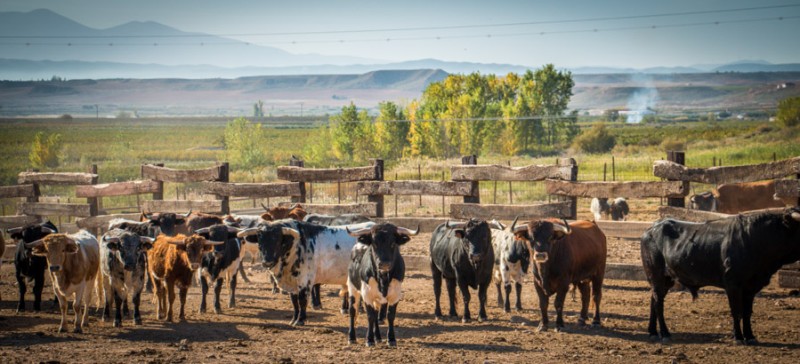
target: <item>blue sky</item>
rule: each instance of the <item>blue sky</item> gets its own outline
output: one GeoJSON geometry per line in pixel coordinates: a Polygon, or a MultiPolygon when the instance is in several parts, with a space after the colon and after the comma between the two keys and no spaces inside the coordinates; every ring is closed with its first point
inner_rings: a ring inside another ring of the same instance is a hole
{"type": "Polygon", "coordinates": [[[463,0],[459,1],[412,0],[392,1],[342,0],[338,1],[190,0],[83,0],[61,1],[27,0],[2,0],[0,11],[28,11],[41,8],[49,9],[93,28],[108,28],[131,21],[154,21],[185,31],[221,34],[284,33],[279,35],[230,36],[253,43],[277,47],[293,53],[311,53],[352,56],[389,61],[402,61],[429,58],[451,61],[517,64],[531,66],[553,63],[558,67],[607,66],[625,67],[682,66],[725,63],[740,60],[764,60],[775,63],[800,63],[800,49],[797,38],[800,33],[800,1],[685,0],[655,1],[642,0],[486,1],[463,0]],[[636,16],[784,5],[799,6],[736,12],[648,17],[636,16]],[[483,27],[479,25],[562,21],[575,20],[576,22],[483,27]],[[630,19],[588,21],[584,19],[634,16],[630,19]],[[453,29],[408,30],[409,28],[460,27],[453,29]],[[762,21],[755,20],[780,16],[787,19],[762,21]],[[719,20],[719,25],[685,25],[696,23],[708,24],[719,20]],[[632,27],[638,29],[612,30],[632,27]]]}

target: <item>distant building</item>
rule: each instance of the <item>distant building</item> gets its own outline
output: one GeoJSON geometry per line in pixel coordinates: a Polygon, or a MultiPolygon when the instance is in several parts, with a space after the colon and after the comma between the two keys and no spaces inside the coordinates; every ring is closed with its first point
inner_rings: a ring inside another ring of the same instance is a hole
{"type": "Polygon", "coordinates": [[[791,82],[786,82],[784,83],[778,84],[776,88],[778,89],[782,89],[791,88],[795,87],[795,83],[791,82]]]}

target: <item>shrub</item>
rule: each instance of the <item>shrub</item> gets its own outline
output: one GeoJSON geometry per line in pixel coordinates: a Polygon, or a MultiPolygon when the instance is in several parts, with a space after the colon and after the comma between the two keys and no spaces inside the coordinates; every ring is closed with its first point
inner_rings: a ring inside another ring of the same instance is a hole
{"type": "Polygon", "coordinates": [[[661,145],[661,150],[665,152],[670,151],[684,151],[686,147],[686,143],[685,142],[675,138],[667,138],[662,141],[661,145]]]}
{"type": "Polygon", "coordinates": [[[54,168],[59,166],[59,154],[62,147],[61,134],[50,134],[45,140],[44,132],[37,132],[34,139],[29,156],[29,159],[33,168],[54,168]]]}
{"type": "Polygon", "coordinates": [[[604,124],[600,123],[595,125],[590,129],[580,134],[574,141],[573,146],[586,153],[605,153],[610,151],[615,146],[616,142],[615,137],[609,133],[604,124]]]}
{"type": "Polygon", "coordinates": [[[800,97],[791,97],[780,101],[778,105],[778,109],[776,117],[776,121],[778,125],[784,128],[792,127],[800,125],[800,97]]]}
{"type": "Polygon", "coordinates": [[[261,124],[253,123],[246,119],[241,117],[227,123],[224,133],[224,144],[227,156],[232,165],[244,168],[252,168],[265,165],[267,164],[267,158],[260,146],[266,145],[265,136],[261,124]]]}

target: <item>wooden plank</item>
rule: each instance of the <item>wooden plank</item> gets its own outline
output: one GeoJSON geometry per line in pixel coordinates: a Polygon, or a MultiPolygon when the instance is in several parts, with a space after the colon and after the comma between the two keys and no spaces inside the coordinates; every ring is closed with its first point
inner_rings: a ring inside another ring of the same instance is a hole
{"type": "Polygon", "coordinates": [[[653,222],[627,221],[597,221],[595,222],[607,237],[610,237],[624,239],[640,239],[645,230],[652,226],[653,222]]]}
{"type": "Polygon", "coordinates": [[[138,180],[132,181],[81,186],[76,186],[76,197],[91,198],[117,196],[122,196],[160,192],[160,184],[152,180],[138,180]]]}
{"type": "Polygon", "coordinates": [[[800,270],[800,261],[796,261],[798,262],[791,263],[783,266],[782,269],[789,269],[800,270]]]}
{"type": "MultiPolygon", "coordinates": [[[[377,208],[376,203],[369,203],[347,204],[300,204],[303,206],[304,210],[310,213],[315,213],[329,215],[354,214],[359,214],[372,217],[376,216],[377,208]]],[[[278,206],[290,207],[296,203],[291,202],[281,202],[278,206]]]]}
{"type": "Polygon", "coordinates": [[[675,180],[713,184],[739,183],[781,178],[800,173],[800,157],[797,157],[769,163],[735,166],[725,166],[706,168],[689,168],[672,162],[660,160],[654,162],[653,169],[653,174],[658,177],[675,180]]]}
{"type": "Polygon", "coordinates": [[[421,233],[431,233],[438,226],[448,221],[452,221],[452,219],[446,218],[415,217],[387,217],[389,218],[376,219],[376,221],[387,222],[391,223],[395,225],[411,229],[415,229],[419,227],[421,233]]]}
{"type": "Polygon", "coordinates": [[[500,205],[478,204],[450,204],[450,217],[457,219],[467,219],[471,218],[486,219],[513,219],[517,216],[531,219],[540,218],[569,216],[571,203],[567,202],[560,202],[558,203],[532,205],[500,205]]]}
{"type": "Polygon", "coordinates": [[[4,186],[0,186],[0,198],[6,198],[29,197],[35,197],[35,190],[33,184],[24,184],[22,185],[4,186]]]}
{"type": "Polygon", "coordinates": [[[377,179],[375,166],[348,168],[314,169],[291,166],[279,166],[277,169],[277,175],[279,179],[295,182],[346,182],[376,180],[377,179]]]}
{"type": "Polygon", "coordinates": [[[800,271],[790,270],[778,270],[778,283],[779,287],[783,288],[787,288],[796,289],[800,288],[800,271]]]}
{"type": "Polygon", "coordinates": [[[732,215],[725,214],[707,211],[695,210],[684,208],[665,206],[660,206],[658,209],[659,216],[662,218],[668,217],[684,221],[699,222],[703,222],[711,220],[715,220],[732,216],[732,215]]]}
{"type": "Polygon", "coordinates": [[[800,197],[800,179],[783,179],[781,180],[775,180],[775,199],[779,199],[788,205],[796,205],[799,197],[800,197]]]}
{"type": "Polygon", "coordinates": [[[89,185],[99,176],[96,174],[85,173],[49,172],[22,172],[18,174],[18,183],[21,184],[34,184],[33,183],[45,185],[89,185]]]}
{"type": "Polygon", "coordinates": [[[470,182],[435,181],[401,180],[399,181],[372,181],[358,182],[356,190],[359,195],[423,195],[446,196],[472,196],[473,192],[472,186],[470,182]]]}
{"type": "Polygon", "coordinates": [[[682,197],[687,195],[689,191],[688,183],[679,181],[674,181],[630,182],[576,182],[553,180],[546,180],[546,185],[547,193],[553,195],[560,195],[589,198],[593,197],[604,198],[613,198],[617,197],[634,198],[663,197],[682,197]]]}
{"type": "Polygon", "coordinates": [[[37,223],[41,220],[36,216],[20,215],[15,215],[13,216],[0,216],[0,228],[3,229],[13,228],[27,225],[30,224],[37,223]]]}
{"type": "Polygon", "coordinates": [[[219,179],[220,175],[220,166],[216,166],[203,169],[185,170],[181,170],[162,167],[147,164],[142,166],[141,170],[142,178],[156,180],[166,182],[179,182],[183,183],[188,182],[214,181],[219,179]]]}
{"type": "Polygon", "coordinates": [[[41,216],[46,215],[72,216],[79,217],[87,217],[91,216],[90,208],[90,204],[84,204],[50,203],[24,202],[19,205],[21,213],[27,215],[37,215],[41,216]]]}
{"type": "Polygon", "coordinates": [[[214,182],[203,182],[198,189],[203,193],[214,194],[220,196],[258,198],[280,197],[289,196],[300,196],[300,190],[299,183],[294,182],[284,183],[236,183],[214,182]]]}
{"type": "Polygon", "coordinates": [[[142,213],[127,213],[125,214],[121,214],[103,215],[85,218],[76,220],[76,224],[78,228],[85,229],[101,229],[105,231],[107,229],[109,221],[113,219],[121,218],[130,220],[139,221],[142,213]]]}
{"type": "Polygon", "coordinates": [[[454,181],[541,181],[549,178],[569,180],[572,175],[572,166],[546,165],[532,165],[520,167],[513,167],[501,165],[453,165],[451,168],[451,179],[454,181]]]}
{"type": "Polygon", "coordinates": [[[158,212],[161,211],[186,211],[191,210],[195,212],[200,212],[216,214],[221,213],[222,205],[220,200],[150,200],[142,202],[142,211],[158,212]]]}
{"type": "Polygon", "coordinates": [[[629,264],[611,263],[607,263],[604,278],[607,279],[640,281],[646,281],[647,279],[644,270],[640,264],[629,264]]]}

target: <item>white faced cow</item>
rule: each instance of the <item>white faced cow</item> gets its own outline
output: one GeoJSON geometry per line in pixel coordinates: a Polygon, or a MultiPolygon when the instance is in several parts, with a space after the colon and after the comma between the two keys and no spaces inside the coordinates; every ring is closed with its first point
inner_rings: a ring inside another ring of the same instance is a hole
{"type": "Polygon", "coordinates": [[[507,228],[494,221],[490,224],[492,237],[492,244],[495,254],[495,261],[493,273],[493,280],[496,286],[498,305],[504,308],[504,312],[510,312],[510,294],[513,282],[516,290],[516,303],[515,307],[518,311],[522,311],[521,296],[522,284],[530,265],[530,255],[529,250],[525,241],[516,239],[513,231],[516,227],[517,219],[515,219],[511,226],[507,228]],[[501,284],[504,289],[505,296],[504,298],[501,288],[501,284]]]}
{"type": "Polygon", "coordinates": [[[142,325],[140,310],[141,293],[143,289],[146,269],[146,253],[153,245],[154,239],[121,229],[113,229],[104,234],[100,246],[100,268],[102,276],[104,304],[103,320],[110,318],[110,309],[112,297],[116,308],[114,327],[120,327],[122,323],[122,313],[121,306],[127,299],[128,295],[131,295],[134,308],[134,325],[142,325]]]}

